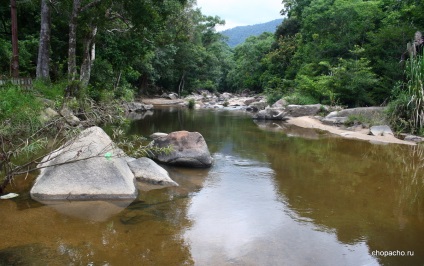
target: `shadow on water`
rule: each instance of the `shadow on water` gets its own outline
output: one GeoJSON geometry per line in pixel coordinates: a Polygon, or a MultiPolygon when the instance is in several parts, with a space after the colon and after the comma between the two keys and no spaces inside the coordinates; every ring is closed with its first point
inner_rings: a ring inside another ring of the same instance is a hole
{"type": "Polygon", "coordinates": [[[0,226],[4,229],[0,246],[0,265],[193,265],[424,265],[424,150],[423,146],[375,145],[365,142],[335,138],[326,133],[292,127],[280,122],[253,122],[250,117],[241,112],[209,110],[191,110],[173,108],[156,110],[142,117],[135,117],[128,133],[148,136],[155,132],[170,132],[179,130],[198,131],[205,137],[215,162],[211,169],[192,169],[163,166],[180,186],[158,190],[140,191],[139,197],[127,207],[102,220],[95,221],[62,214],[53,208],[32,201],[28,194],[32,177],[25,183],[15,185],[22,197],[11,200],[0,201],[0,226]],[[414,251],[414,257],[385,257],[372,255],[372,251],[397,251],[414,251]]]}

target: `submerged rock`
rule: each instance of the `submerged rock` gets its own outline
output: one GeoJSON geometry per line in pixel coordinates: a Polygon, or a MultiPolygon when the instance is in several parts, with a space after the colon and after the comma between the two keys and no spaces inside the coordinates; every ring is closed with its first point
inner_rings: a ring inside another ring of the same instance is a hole
{"type": "Polygon", "coordinates": [[[178,132],[173,132],[165,136],[154,139],[153,144],[155,146],[162,148],[169,146],[171,146],[173,150],[170,154],[158,154],[155,159],[160,162],[172,165],[176,165],[190,167],[210,167],[212,164],[212,158],[208,149],[206,142],[201,134],[197,132],[177,131],[178,132]]]}
{"type": "Polygon", "coordinates": [[[100,127],[91,127],[81,132],[77,138],[67,143],[49,155],[44,158],[38,167],[42,167],[40,174],[30,192],[32,198],[40,201],[49,200],[89,200],[100,199],[104,200],[115,199],[135,199],[137,195],[137,191],[134,184],[134,176],[127,164],[124,158],[125,155],[123,151],[115,147],[112,141],[106,133],[100,127]]]}

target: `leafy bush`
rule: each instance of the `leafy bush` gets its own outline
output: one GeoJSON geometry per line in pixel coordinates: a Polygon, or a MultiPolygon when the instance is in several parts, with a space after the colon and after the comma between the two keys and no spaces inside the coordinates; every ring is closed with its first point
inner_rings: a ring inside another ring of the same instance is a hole
{"type": "Polygon", "coordinates": [[[10,85],[5,87],[0,87],[0,135],[8,137],[19,135],[30,134],[41,128],[41,123],[39,119],[40,112],[42,108],[42,105],[33,93],[24,90],[15,86],[10,85]]]}
{"type": "Polygon", "coordinates": [[[290,104],[303,105],[314,104],[318,103],[318,100],[313,97],[309,95],[302,94],[297,92],[296,92],[284,97],[285,100],[290,104]]]}
{"type": "Polygon", "coordinates": [[[188,107],[189,109],[193,109],[195,105],[195,100],[193,99],[189,99],[188,103],[188,107]]]}
{"type": "Polygon", "coordinates": [[[411,120],[415,129],[420,130],[424,127],[424,56],[418,56],[416,57],[411,57],[408,62],[406,66],[407,87],[410,98],[408,105],[412,112],[411,120]]]}
{"type": "Polygon", "coordinates": [[[410,98],[409,94],[405,91],[396,91],[394,95],[394,100],[389,103],[387,109],[387,114],[388,120],[391,126],[395,131],[400,132],[408,132],[415,133],[415,129],[413,124],[411,120],[412,114],[412,105],[409,104],[410,98]]]}

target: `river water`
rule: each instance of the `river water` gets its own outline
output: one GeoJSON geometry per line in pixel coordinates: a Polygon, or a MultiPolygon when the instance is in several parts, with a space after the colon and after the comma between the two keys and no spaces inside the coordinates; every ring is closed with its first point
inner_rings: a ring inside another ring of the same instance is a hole
{"type": "Polygon", "coordinates": [[[214,165],[209,169],[193,169],[165,167],[180,187],[141,191],[137,200],[121,208],[112,203],[96,202],[93,208],[87,209],[71,202],[66,203],[67,210],[33,201],[27,196],[34,177],[18,178],[10,190],[22,194],[18,198],[0,201],[0,265],[314,265],[424,265],[424,148],[420,146],[380,145],[334,137],[326,133],[290,127],[280,122],[255,123],[248,115],[237,111],[192,110],[169,108],[156,110],[142,119],[133,121],[128,129],[128,134],[139,134],[147,136],[155,132],[168,132],[180,130],[197,131],[204,136],[214,159],[214,165]]]}

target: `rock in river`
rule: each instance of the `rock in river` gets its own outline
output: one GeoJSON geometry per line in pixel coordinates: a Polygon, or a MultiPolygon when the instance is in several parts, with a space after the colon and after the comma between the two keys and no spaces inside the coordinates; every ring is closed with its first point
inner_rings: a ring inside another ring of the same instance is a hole
{"type": "Polygon", "coordinates": [[[137,190],[134,183],[134,176],[127,164],[123,151],[115,147],[112,141],[106,133],[100,127],[91,127],[81,132],[77,138],[67,143],[43,159],[39,167],[43,167],[30,193],[32,198],[40,201],[53,200],[86,200],[135,199],[137,195],[137,190]]]}
{"type": "Polygon", "coordinates": [[[206,142],[201,134],[197,132],[177,131],[178,132],[173,132],[165,136],[154,139],[153,145],[161,148],[171,146],[174,150],[169,154],[158,154],[155,159],[160,162],[172,165],[176,165],[190,167],[210,167],[212,164],[212,158],[208,149],[206,142]]]}
{"type": "Polygon", "coordinates": [[[137,181],[140,181],[150,183],[157,185],[166,186],[178,186],[178,184],[170,178],[168,172],[157,164],[152,160],[148,158],[141,158],[128,162],[128,164],[135,177],[137,181]]]}

